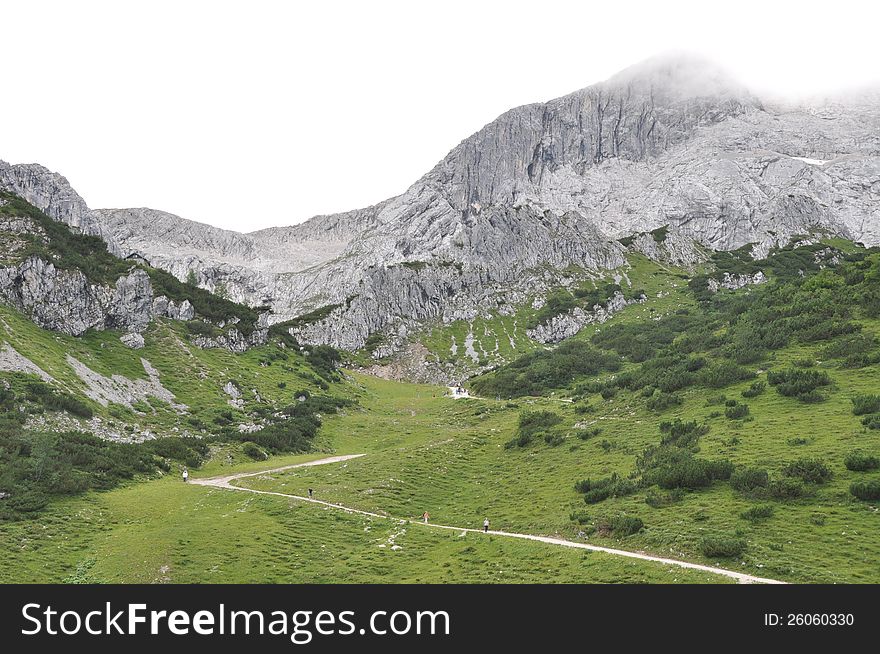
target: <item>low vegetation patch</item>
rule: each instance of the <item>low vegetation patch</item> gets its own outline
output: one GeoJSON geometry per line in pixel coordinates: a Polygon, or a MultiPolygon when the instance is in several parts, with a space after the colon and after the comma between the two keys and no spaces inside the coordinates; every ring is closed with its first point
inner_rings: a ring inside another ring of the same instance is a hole
{"type": "Polygon", "coordinates": [[[725,416],[729,419],[740,420],[746,418],[750,412],[748,405],[739,403],[734,400],[732,405],[730,405],[725,408],[725,416]]]}
{"type": "Polygon", "coordinates": [[[742,397],[747,398],[753,398],[758,396],[764,393],[766,389],[766,383],[762,381],[756,381],[751,384],[749,388],[741,392],[742,397]]]}
{"type": "Polygon", "coordinates": [[[809,369],[793,369],[768,372],[767,378],[770,385],[774,386],[779,394],[788,397],[793,397],[805,403],[811,403],[825,398],[817,392],[819,388],[830,386],[832,381],[826,372],[809,369]]]}
{"type": "Polygon", "coordinates": [[[611,532],[614,537],[621,538],[626,537],[637,533],[644,529],[644,524],[642,520],[637,517],[620,514],[611,518],[610,520],[603,520],[598,527],[601,530],[607,530],[611,532]]]}
{"type": "Polygon", "coordinates": [[[674,489],[665,493],[661,493],[651,489],[646,496],[645,503],[654,508],[662,508],[674,505],[680,501],[684,497],[684,493],[683,489],[674,489]]]}
{"type": "Polygon", "coordinates": [[[844,464],[847,469],[851,471],[863,472],[880,468],[880,458],[859,451],[855,451],[846,455],[844,459],[844,464]]]}
{"type": "Polygon", "coordinates": [[[242,448],[242,452],[251,459],[257,461],[263,461],[269,459],[269,454],[258,445],[255,443],[248,441],[243,444],[242,448]]]}
{"type": "Polygon", "coordinates": [[[747,545],[744,539],[736,536],[716,535],[706,536],[700,541],[699,547],[704,556],[712,558],[735,558],[741,556],[746,549],[747,545]]]}
{"type": "Polygon", "coordinates": [[[753,493],[758,490],[767,488],[769,484],[769,475],[767,471],[762,469],[749,467],[744,467],[735,469],[730,478],[730,483],[732,488],[737,491],[744,494],[753,493]]]}
{"type": "Polygon", "coordinates": [[[519,415],[518,428],[516,437],[507,443],[505,447],[524,447],[530,444],[537,438],[543,438],[554,433],[550,430],[563,420],[559,415],[550,411],[524,411],[519,415]]]}
{"type": "Polygon", "coordinates": [[[800,479],[786,477],[782,477],[784,478],[772,480],[768,487],[769,496],[775,499],[782,500],[791,500],[803,497],[807,494],[807,490],[800,479]]]}
{"type": "Polygon", "coordinates": [[[584,501],[588,504],[595,504],[611,497],[621,497],[630,495],[636,492],[638,488],[638,483],[629,479],[624,479],[615,474],[610,477],[598,480],[585,479],[575,484],[575,489],[579,492],[584,494],[584,501]]]}
{"type": "Polygon", "coordinates": [[[752,507],[744,511],[740,514],[742,518],[750,522],[756,523],[772,517],[774,510],[773,506],[769,505],[761,505],[752,507]]]}
{"type": "Polygon", "coordinates": [[[852,411],[854,415],[859,416],[876,413],[880,413],[880,395],[868,394],[853,396],[852,401],[853,407],[852,411]]]}
{"type": "Polygon", "coordinates": [[[866,481],[861,481],[853,482],[850,488],[850,492],[859,499],[865,501],[875,501],[880,500],[880,480],[876,479],[866,481]]]}
{"type": "Polygon", "coordinates": [[[473,387],[476,393],[488,397],[498,396],[508,399],[532,395],[539,395],[551,389],[566,387],[579,377],[591,376],[603,371],[613,372],[620,369],[619,357],[593,349],[582,341],[566,341],[553,350],[540,350],[524,356],[494,372],[474,380],[473,387]]]}
{"type": "Polygon", "coordinates": [[[830,469],[823,461],[815,459],[800,459],[786,465],[783,469],[782,474],[787,477],[800,479],[802,482],[817,484],[822,484],[826,482],[831,478],[832,474],[830,469]]]}

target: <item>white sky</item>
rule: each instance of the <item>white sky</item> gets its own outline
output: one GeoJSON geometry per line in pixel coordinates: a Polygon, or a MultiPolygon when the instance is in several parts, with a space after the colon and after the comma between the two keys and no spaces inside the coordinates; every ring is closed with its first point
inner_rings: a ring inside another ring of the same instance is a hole
{"type": "Polygon", "coordinates": [[[313,215],[363,207],[402,192],[460,141],[512,106],[557,97],[605,78],[632,63],[670,49],[694,50],[720,62],[753,89],[787,93],[812,93],[865,83],[879,78],[878,11],[867,0],[695,2],[561,2],[541,0],[411,2],[175,1],[131,2],[0,0],[0,22],[4,60],[0,98],[0,158],[13,163],[38,162],[65,175],[93,208],[147,206],[239,231],[299,222],[313,215]]]}

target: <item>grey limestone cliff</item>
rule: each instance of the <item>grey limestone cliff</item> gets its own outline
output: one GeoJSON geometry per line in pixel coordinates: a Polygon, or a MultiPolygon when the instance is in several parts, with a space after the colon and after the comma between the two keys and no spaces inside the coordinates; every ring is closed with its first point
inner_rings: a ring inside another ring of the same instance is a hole
{"type": "Polygon", "coordinates": [[[146,272],[137,268],[118,278],[113,286],[94,284],[79,270],[57,269],[54,264],[34,255],[17,266],[0,267],[0,298],[26,315],[41,327],[73,335],[81,335],[89,329],[119,329],[134,333],[143,331],[155,317],[166,317],[179,320],[193,318],[192,307],[187,300],[178,304],[163,296],[154,297],[152,285],[146,272]]]}

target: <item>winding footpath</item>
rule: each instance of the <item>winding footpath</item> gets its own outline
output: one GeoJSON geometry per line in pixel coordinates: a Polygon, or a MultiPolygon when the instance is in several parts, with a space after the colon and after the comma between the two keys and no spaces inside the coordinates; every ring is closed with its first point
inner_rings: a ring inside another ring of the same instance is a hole
{"type": "MultiPolygon", "coordinates": [[[[289,469],[337,463],[364,456],[363,454],[337,456],[255,472],[235,474],[210,478],[191,479],[191,483],[208,487],[289,498],[355,514],[385,520],[394,520],[408,522],[430,528],[468,533],[483,534],[484,530],[408,520],[352,508],[316,499],[285,493],[253,489],[231,484],[236,480],[281,472],[289,469]]],[[[787,582],[754,576],[725,569],[637,552],[629,551],[570,541],[559,538],[503,531],[489,530],[488,535],[507,537],[540,542],[553,545],[599,552],[706,572],[733,578],[739,583],[782,584],[787,582]]]]}

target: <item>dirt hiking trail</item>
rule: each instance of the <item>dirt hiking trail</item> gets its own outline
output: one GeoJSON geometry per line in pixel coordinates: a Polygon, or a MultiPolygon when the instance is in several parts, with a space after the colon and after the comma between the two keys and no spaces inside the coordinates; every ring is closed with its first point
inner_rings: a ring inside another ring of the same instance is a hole
{"type": "Polygon", "coordinates": [[[553,545],[599,552],[706,572],[733,578],[739,583],[784,584],[785,582],[751,575],[721,568],[637,552],[606,547],[571,541],[560,538],[493,530],[485,532],[481,529],[462,527],[397,518],[390,516],[352,508],[317,499],[285,493],[253,489],[232,485],[233,481],[250,477],[273,474],[295,468],[337,463],[365,456],[364,454],[337,456],[255,472],[240,473],[209,478],[191,479],[190,483],[208,487],[289,498],[355,514],[385,520],[404,522],[429,528],[513,538],[535,541],[553,545]]]}

